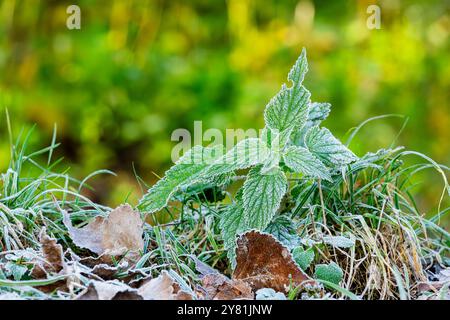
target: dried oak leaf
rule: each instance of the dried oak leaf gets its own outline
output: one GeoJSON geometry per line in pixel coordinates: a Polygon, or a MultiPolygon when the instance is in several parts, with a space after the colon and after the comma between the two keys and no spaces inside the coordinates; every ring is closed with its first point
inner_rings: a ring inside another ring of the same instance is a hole
{"type": "Polygon", "coordinates": [[[126,254],[126,259],[133,260],[138,257],[138,253],[143,250],[144,244],[142,237],[143,231],[143,222],[139,213],[134,211],[129,205],[122,205],[111,211],[108,217],[97,217],[87,225],[81,228],[73,228],[69,215],[63,211],[64,219],[64,223],[74,243],[79,247],[88,249],[107,260],[112,256],[121,256],[126,254]]]}
{"type": "Polygon", "coordinates": [[[305,281],[311,280],[309,278],[294,261],[289,250],[278,241],[272,235],[255,231],[249,231],[239,236],[237,241],[236,256],[236,267],[233,273],[233,279],[246,281],[255,291],[262,288],[271,288],[277,291],[286,292],[290,284],[296,285],[300,285],[305,281]]]}
{"type": "Polygon", "coordinates": [[[107,264],[99,264],[95,266],[94,266],[91,273],[101,278],[106,280],[110,280],[114,279],[115,275],[119,272],[120,268],[121,267],[116,266],[112,266],[107,264]]]}
{"type": "Polygon", "coordinates": [[[138,294],[137,290],[136,290],[121,282],[116,280],[108,281],[98,281],[92,280],[89,284],[88,288],[75,299],[80,300],[143,300],[142,296],[138,294]]]}
{"type": "Polygon", "coordinates": [[[193,300],[193,296],[189,293],[185,291],[181,290],[179,284],[171,277],[167,271],[162,271],[160,275],[156,278],[151,279],[138,288],[138,293],[146,300],[193,300]]]}
{"type": "Polygon", "coordinates": [[[35,259],[34,264],[31,274],[34,278],[41,279],[46,278],[49,273],[58,273],[62,271],[65,267],[63,249],[61,245],[57,243],[57,240],[48,236],[44,227],[40,232],[39,236],[41,248],[42,259],[35,259]]]}
{"type": "Polygon", "coordinates": [[[210,273],[205,275],[202,279],[202,286],[206,293],[205,299],[216,300],[223,300],[246,299],[254,299],[254,295],[251,287],[245,282],[241,280],[231,280],[224,275],[217,273],[210,273]]]}

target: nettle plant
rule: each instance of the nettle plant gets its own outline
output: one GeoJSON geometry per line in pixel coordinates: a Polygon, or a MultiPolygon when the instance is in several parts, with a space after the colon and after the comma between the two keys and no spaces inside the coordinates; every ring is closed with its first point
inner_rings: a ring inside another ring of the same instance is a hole
{"type": "Polygon", "coordinates": [[[331,175],[358,158],[325,128],[319,125],[330,113],[330,104],[311,102],[310,93],[302,84],[308,69],[305,48],[288,74],[289,85],[283,84],[280,91],[273,97],[267,105],[264,112],[265,126],[259,138],[249,138],[241,141],[227,152],[222,145],[209,147],[195,146],[178,160],[176,164],[166,172],[165,177],[156,183],[141,200],[138,207],[143,212],[152,213],[162,209],[181,191],[185,191],[196,185],[203,184],[219,186],[227,185],[233,178],[238,170],[249,169],[244,183],[235,196],[235,201],[226,207],[221,216],[219,224],[226,249],[228,249],[229,257],[233,260],[236,236],[248,230],[254,229],[265,231],[279,210],[283,198],[289,190],[288,175],[299,174],[306,179],[333,180],[331,175]]]}

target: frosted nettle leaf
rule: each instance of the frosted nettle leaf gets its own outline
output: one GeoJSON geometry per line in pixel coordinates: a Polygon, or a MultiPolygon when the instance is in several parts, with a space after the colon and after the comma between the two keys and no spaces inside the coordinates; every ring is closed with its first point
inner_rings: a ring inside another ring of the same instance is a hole
{"type": "Polygon", "coordinates": [[[182,202],[186,202],[190,200],[213,203],[221,201],[226,197],[226,193],[224,191],[224,187],[217,184],[213,182],[202,182],[196,183],[187,187],[180,187],[176,192],[173,197],[173,199],[182,202]]]}
{"type": "Polygon", "coordinates": [[[301,243],[304,247],[305,246],[311,247],[318,244],[320,242],[315,241],[315,240],[308,237],[305,237],[301,239],[301,243]]]}
{"type": "Polygon", "coordinates": [[[316,126],[310,129],[305,136],[305,143],[308,149],[326,165],[332,167],[338,167],[346,165],[358,159],[352,152],[337,139],[333,136],[329,130],[325,128],[320,128],[316,126]]]}
{"type": "Polygon", "coordinates": [[[291,130],[296,127],[300,127],[305,124],[309,110],[310,96],[310,92],[302,86],[288,88],[283,84],[281,91],[275,96],[271,100],[266,107],[264,117],[267,127],[276,132],[284,132],[287,130],[291,130]]]}
{"type": "Polygon", "coordinates": [[[231,165],[237,169],[243,169],[260,163],[264,161],[267,157],[270,151],[266,144],[258,138],[249,138],[243,140],[238,143],[231,149],[221,158],[216,161],[213,165],[218,165],[222,164],[231,165]]]}
{"type": "Polygon", "coordinates": [[[301,85],[307,72],[308,72],[308,66],[306,54],[306,50],[304,47],[301,54],[294,65],[291,69],[288,75],[288,80],[292,81],[295,85],[301,85]]]}
{"type": "Polygon", "coordinates": [[[315,257],[315,254],[313,248],[309,248],[305,250],[301,247],[297,247],[292,251],[292,255],[297,264],[300,266],[303,271],[306,271],[309,267],[313,261],[315,257]]]}
{"type": "Polygon", "coordinates": [[[296,227],[293,221],[288,217],[284,215],[277,215],[264,231],[271,234],[284,245],[289,248],[292,248],[299,245],[301,240],[297,233],[296,227]]]}
{"type": "Polygon", "coordinates": [[[212,177],[212,184],[213,184],[220,187],[225,187],[229,185],[232,181],[233,177],[235,176],[235,172],[234,171],[230,171],[230,172],[225,173],[212,177]]]}
{"type": "Polygon", "coordinates": [[[281,157],[280,152],[276,151],[272,151],[264,162],[261,170],[261,174],[271,174],[269,173],[273,170],[277,170],[278,166],[279,168],[280,159],[281,157]]]}
{"type": "Polygon", "coordinates": [[[223,213],[220,219],[219,226],[222,232],[222,237],[224,241],[224,249],[234,248],[235,245],[236,235],[244,230],[244,210],[241,203],[238,202],[233,204],[229,205],[223,213]]]}
{"type": "Polygon", "coordinates": [[[269,224],[279,207],[282,199],[287,189],[287,180],[280,168],[273,169],[270,174],[261,174],[261,165],[250,170],[247,179],[244,184],[243,189],[243,203],[245,219],[245,222],[249,228],[254,228],[262,230],[269,224]]]}
{"type": "Polygon", "coordinates": [[[277,130],[273,130],[267,127],[265,127],[262,131],[260,138],[272,151],[279,151],[283,149],[285,145],[289,142],[290,137],[292,133],[292,128],[289,128],[284,131],[280,132],[277,130]]]}
{"type": "Polygon", "coordinates": [[[286,296],[281,292],[277,292],[271,288],[262,288],[256,291],[256,300],[287,300],[286,296]]]}
{"type": "Polygon", "coordinates": [[[309,151],[305,148],[296,146],[290,146],[287,150],[283,157],[286,165],[296,173],[301,173],[307,176],[314,178],[319,178],[328,180],[332,180],[329,171],[321,161],[309,151]]]}
{"type": "Polygon", "coordinates": [[[292,133],[291,140],[294,144],[300,146],[304,146],[304,141],[305,135],[309,129],[320,124],[324,120],[327,118],[330,112],[331,106],[329,103],[320,103],[314,102],[310,104],[308,116],[305,125],[292,133]]]}
{"type": "Polygon", "coordinates": [[[310,98],[310,93],[301,85],[308,70],[306,55],[306,50],[304,49],[294,65],[291,69],[288,75],[288,80],[292,81],[292,86],[290,87],[283,85],[279,93],[274,97],[271,100],[266,107],[264,117],[266,124],[270,129],[281,133],[288,138],[294,128],[302,127],[306,122],[309,110],[310,98]]]}
{"type": "Polygon", "coordinates": [[[322,103],[314,102],[310,104],[310,107],[306,127],[310,128],[311,127],[319,125],[321,122],[327,118],[329,114],[331,109],[331,105],[328,103],[322,103]]]}
{"type": "Polygon", "coordinates": [[[324,236],[323,239],[324,243],[328,244],[334,247],[343,248],[349,248],[354,246],[355,244],[355,239],[349,238],[342,236],[324,236]]]}
{"type": "Polygon", "coordinates": [[[327,281],[333,283],[337,285],[342,281],[343,276],[343,272],[342,270],[335,262],[331,262],[331,263],[327,265],[325,264],[320,264],[315,266],[315,278],[318,279],[327,281]]]}
{"type": "Polygon", "coordinates": [[[244,218],[244,210],[241,202],[237,201],[236,203],[229,205],[226,209],[222,214],[219,223],[219,227],[221,231],[223,242],[224,240],[224,248],[227,249],[227,256],[233,268],[236,262],[235,256],[236,240],[236,236],[240,233],[246,231],[246,228],[244,218]]]}
{"type": "Polygon", "coordinates": [[[260,137],[261,141],[263,141],[271,150],[272,151],[278,151],[282,150],[284,146],[288,143],[289,137],[291,133],[292,129],[288,129],[282,132],[281,132],[277,130],[273,130],[265,126],[262,130],[260,137]]]}
{"type": "MultiPolygon", "coordinates": [[[[28,272],[28,268],[27,267],[22,265],[16,264],[10,261],[7,262],[7,263],[3,265],[3,266],[6,276],[12,276],[15,281],[18,281],[22,279],[24,275],[28,272]]],[[[44,277],[46,277],[46,274],[44,274],[44,277]]],[[[41,271],[45,272],[44,270],[41,271]]]]}
{"type": "Polygon", "coordinates": [[[268,147],[261,139],[255,138],[249,138],[241,141],[232,148],[226,154],[214,161],[212,165],[208,167],[204,174],[205,177],[217,176],[222,174],[241,169],[244,169],[264,162],[270,153],[270,149],[268,147]]]}
{"type": "Polygon", "coordinates": [[[204,172],[211,164],[214,160],[223,155],[223,146],[207,147],[206,148],[197,145],[180,158],[176,164],[167,171],[164,178],[160,180],[153,186],[149,189],[147,194],[142,198],[138,206],[139,209],[148,213],[151,213],[159,210],[166,206],[173,194],[182,187],[186,187],[202,180],[204,172]]]}

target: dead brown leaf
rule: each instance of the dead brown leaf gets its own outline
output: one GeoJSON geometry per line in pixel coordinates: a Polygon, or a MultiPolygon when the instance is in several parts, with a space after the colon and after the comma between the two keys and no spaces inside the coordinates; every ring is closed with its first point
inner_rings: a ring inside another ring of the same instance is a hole
{"type": "Polygon", "coordinates": [[[193,296],[185,291],[181,290],[179,284],[169,275],[167,271],[163,271],[157,278],[143,280],[141,285],[137,288],[118,280],[101,281],[91,280],[87,289],[77,298],[81,300],[116,300],[120,299],[147,300],[192,300],[193,296]]]}
{"type": "Polygon", "coordinates": [[[156,278],[150,280],[146,282],[138,289],[138,293],[146,300],[193,300],[193,296],[189,293],[182,290],[177,282],[171,277],[167,271],[162,271],[162,273],[156,278]]]}
{"type": "Polygon", "coordinates": [[[42,259],[36,259],[32,270],[31,274],[34,278],[41,279],[46,278],[49,273],[58,273],[64,269],[65,265],[64,260],[63,249],[61,245],[57,243],[56,239],[49,237],[46,232],[45,228],[43,228],[40,233],[39,238],[40,238],[42,259]]]}
{"type": "Polygon", "coordinates": [[[294,261],[288,249],[284,246],[271,235],[254,231],[249,231],[239,237],[237,241],[236,258],[237,264],[233,274],[233,279],[246,281],[255,291],[262,288],[271,288],[277,291],[286,292],[290,282],[294,285],[300,285],[305,281],[310,280],[308,276],[304,273],[294,261]]]}
{"type": "Polygon", "coordinates": [[[102,278],[102,279],[109,280],[113,279],[115,275],[119,272],[120,268],[120,267],[108,265],[109,264],[98,264],[92,269],[92,273],[102,278]]]}
{"type": "Polygon", "coordinates": [[[111,256],[121,256],[126,255],[127,260],[134,260],[138,258],[138,253],[143,250],[144,244],[142,237],[143,231],[143,222],[139,213],[134,211],[129,205],[122,205],[110,212],[109,217],[97,217],[87,225],[82,228],[75,228],[72,224],[69,215],[63,211],[64,219],[64,223],[68,230],[71,238],[76,245],[81,248],[85,248],[103,257],[105,261],[109,261],[111,256]]]}
{"type": "Polygon", "coordinates": [[[254,295],[250,286],[245,282],[241,280],[231,280],[224,275],[217,273],[210,273],[205,275],[202,279],[202,286],[206,293],[205,299],[216,300],[223,300],[246,299],[254,299],[254,295]]]}
{"type": "Polygon", "coordinates": [[[142,296],[140,296],[136,290],[119,281],[115,280],[109,281],[98,281],[92,280],[85,291],[77,297],[77,300],[143,300],[142,296]]]}

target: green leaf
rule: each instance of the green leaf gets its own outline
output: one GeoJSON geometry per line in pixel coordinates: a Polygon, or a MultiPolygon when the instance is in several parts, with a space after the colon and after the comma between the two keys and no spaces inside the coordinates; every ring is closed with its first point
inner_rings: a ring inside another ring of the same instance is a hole
{"type": "Polygon", "coordinates": [[[212,163],[207,169],[204,174],[207,177],[221,175],[233,171],[250,167],[264,162],[270,154],[270,150],[266,144],[261,139],[255,138],[249,138],[241,141],[237,144],[224,155],[212,163]]]}
{"type": "Polygon", "coordinates": [[[334,247],[343,248],[349,248],[354,246],[355,244],[355,240],[353,239],[342,236],[324,236],[323,239],[324,243],[328,244],[334,247]]]}
{"type": "Polygon", "coordinates": [[[21,280],[25,274],[28,270],[27,267],[23,266],[24,265],[19,265],[9,261],[5,266],[5,268],[7,272],[7,274],[13,276],[14,280],[21,280]]]}
{"type": "Polygon", "coordinates": [[[331,177],[329,171],[323,163],[315,156],[309,151],[305,148],[296,146],[290,146],[286,151],[283,157],[286,165],[292,170],[297,173],[301,173],[308,177],[324,179],[331,180],[331,177]]]}
{"type": "Polygon", "coordinates": [[[234,248],[237,234],[245,231],[244,216],[244,210],[241,203],[237,202],[228,206],[221,216],[219,223],[219,227],[221,230],[222,237],[224,241],[224,248],[227,249],[234,248]]]}
{"type": "Polygon", "coordinates": [[[308,149],[326,165],[330,167],[339,167],[344,166],[358,159],[354,154],[337,139],[334,137],[328,129],[315,126],[308,131],[305,137],[305,143],[308,149]]]}
{"type": "Polygon", "coordinates": [[[204,202],[208,202],[212,203],[222,201],[226,196],[223,188],[217,184],[213,182],[200,182],[192,185],[188,185],[187,187],[181,186],[174,194],[172,198],[185,203],[190,200],[204,202]]]}
{"type": "Polygon", "coordinates": [[[270,223],[264,231],[264,232],[272,234],[276,238],[284,245],[289,248],[292,248],[299,245],[301,240],[297,233],[296,227],[294,223],[290,218],[285,215],[277,215],[270,223]]]}
{"type": "Polygon", "coordinates": [[[308,72],[308,66],[306,54],[306,50],[304,47],[301,54],[294,65],[291,69],[288,75],[288,80],[292,81],[295,85],[301,85],[307,72],[308,72]]]}
{"type": "Polygon", "coordinates": [[[310,94],[303,86],[295,86],[288,88],[283,84],[281,91],[275,96],[271,100],[266,107],[264,117],[267,127],[276,132],[284,132],[287,130],[292,130],[296,127],[301,127],[306,121],[309,110],[310,94]]]}
{"type": "Polygon", "coordinates": [[[261,165],[250,170],[247,179],[244,184],[243,189],[243,202],[245,218],[245,222],[249,228],[255,228],[260,230],[264,230],[270,222],[278,209],[282,199],[287,189],[287,180],[284,174],[279,167],[271,170],[270,174],[261,174],[261,165]]]}
{"type": "Polygon", "coordinates": [[[139,209],[148,213],[156,212],[166,206],[173,194],[182,187],[186,187],[201,181],[206,168],[209,168],[214,159],[223,154],[223,146],[209,147],[205,148],[201,146],[195,146],[179,159],[177,163],[167,171],[165,177],[157,182],[156,184],[149,189],[147,194],[142,198],[138,206],[139,209]]]}
{"type": "Polygon", "coordinates": [[[221,230],[222,238],[224,242],[224,247],[227,251],[227,256],[233,268],[235,267],[236,259],[236,236],[241,233],[245,232],[247,230],[244,219],[244,210],[240,202],[236,202],[236,203],[229,205],[226,209],[222,214],[219,223],[219,227],[221,230]]]}
{"type": "Polygon", "coordinates": [[[276,292],[274,289],[270,288],[261,288],[256,291],[256,295],[255,299],[258,300],[285,300],[287,299],[284,293],[280,292],[276,292]]]}
{"type": "Polygon", "coordinates": [[[301,85],[308,70],[308,66],[306,56],[306,50],[304,49],[294,65],[291,69],[288,75],[288,80],[292,82],[292,86],[290,87],[283,85],[277,96],[273,97],[266,107],[264,116],[267,127],[276,132],[281,133],[288,138],[294,128],[302,127],[305,123],[309,112],[310,93],[301,85]]]}
{"type": "Polygon", "coordinates": [[[215,177],[231,172],[235,170],[247,168],[265,161],[271,151],[264,142],[257,138],[250,138],[241,141],[224,155],[222,146],[218,146],[207,148],[196,146],[188,152],[171,168],[166,173],[165,177],[155,184],[142,199],[138,206],[140,210],[150,213],[157,211],[166,206],[169,200],[176,191],[202,181],[211,181],[215,177]]]}
{"type": "Polygon", "coordinates": [[[280,159],[281,157],[280,152],[276,151],[272,151],[264,162],[261,170],[261,174],[271,174],[269,173],[273,170],[277,170],[278,166],[279,168],[280,159]]]}
{"type": "Polygon", "coordinates": [[[331,105],[328,103],[322,103],[314,102],[310,104],[310,105],[307,123],[306,126],[308,128],[319,125],[321,122],[327,118],[329,114],[331,109],[331,105]]]}
{"type": "Polygon", "coordinates": [[[328,265],[324,264],[320,264],[315,266],[315,278],[322,280],[328,281],[337,285],[342,281],[343,276],[343,272],[341,268],[334,262],[329,263],[328,265]]]}
{"type": "Polygon", "coordinates": [[[315,102],[310,104],[309,111],[305,125],[292,133],[291,140],[294,144],[300,146],[304,146],[304,138],[309,129],[320,124],[324,120],[327,118],[330,112],[331,106],[329,103],[319,103],[315,102]]]}
{"type": "Polygon", "coordinates": [[[232,182],[234,175],[235,177],[235,172],[233,171],[229,171],[231,172],[224,173],[217,175],[213,176],[211,180],[212,184],[213,184],[219,187],[225,187],[229,186],[232,182]]]}
{"type": "Polygon", "coordinates": [[[300,246],[295,248],[292,252],[293,258],[303,271],[306,271],[309,267],[313,261],[315,257],[315,254],[313,248],[309,248],[305,250],[300,246]]]}
{"type": "Polygon", "coordinates": [[[272,151],[279,151],[283,149],[284,147],[289,141],[290,136],[292,132],[292,128],[287,129],[284,131],[279,132],[278,130],[273,131],[273,130],[267,127],[265,127],[262,131],[260,138],[272,151]]]}

